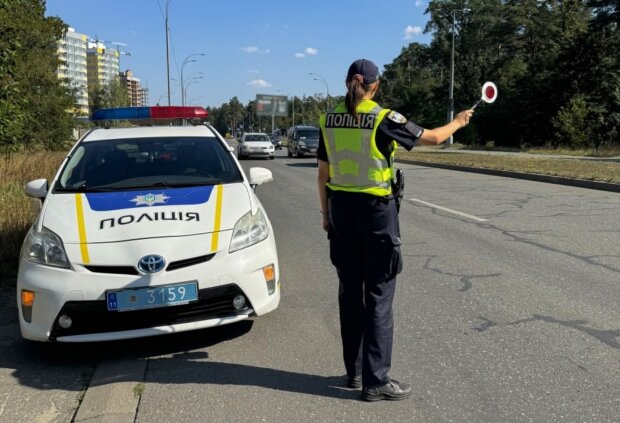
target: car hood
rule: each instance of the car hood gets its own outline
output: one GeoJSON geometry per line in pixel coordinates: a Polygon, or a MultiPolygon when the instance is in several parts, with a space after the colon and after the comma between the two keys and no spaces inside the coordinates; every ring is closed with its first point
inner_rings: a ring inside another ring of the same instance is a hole
{"type": "Polygon", "coordinates": [[[304,142],[307,145],[318,145],[319,141],[319,138],[304,138],[299,140],[300,142],[304,142]]]}
{"type": "Polygon", "coordinates": [[[186,236],[232,230],[236,222],[252,208],[249,189],[242,183],[224,185],[166,189],[153,189],[138,191],[70,194],[62,193],[52,195],[47,198],[41,221],[42,225],[59,235],[65,244],[78,244],[104,243],[153,238],[186,236]]]}

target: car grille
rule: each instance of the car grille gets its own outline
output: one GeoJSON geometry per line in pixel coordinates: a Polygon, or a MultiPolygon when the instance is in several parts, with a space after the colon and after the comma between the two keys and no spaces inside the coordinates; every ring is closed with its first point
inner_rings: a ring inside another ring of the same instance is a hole
{"type": "MultiPolygon", "coordinates": [[[[85,268],[94,273],[114,274],[133,275],[138,275],[139,273],[135,267],[131,266],[108,266],[86,265],[85,268]]],[[[166,271],[172,271],[206,262],[212,259],[216,254],[210,254],[201,256],[175,261],[168,264],[166,271]]]]}
{"type": "Polygon", "coordinates": [[[188,304],[150,309],[120,312],[114,311],[108,311],[106,300],[92,301],[72,301],[66,302],[58,314],[50,335],[50,340],[65,336],[121,331],[192,322],[235,314],[236,312],[249,309],[251,305],[246,296],[246,306],[241,310],[235,310],[232,304],[233,297],[244,294],[235,283],[221,286],[199,290],[198,301],[188,304]],[[63,329],[58,324],[58,318],[62,315],[69,315],[73,322],[71,328],[63,329]]]}
{"type": "Polygon", "coordinates": [[[216,254],[210,254],[206,255],[187,259],[171,262],[166,269],[168,271],[176,270],[182,268],[187,267],[206,262],[212,259],[216,254]]]}

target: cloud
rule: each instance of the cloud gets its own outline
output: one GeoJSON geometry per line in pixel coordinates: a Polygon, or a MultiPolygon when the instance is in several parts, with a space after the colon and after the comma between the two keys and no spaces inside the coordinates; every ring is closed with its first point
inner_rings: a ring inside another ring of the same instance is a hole
{"type": "Polygon", "coordinates": [[[248,73],[253,74],[258,74],[260,73],[259,70],[253,69],[251,69],[247,71],[248,73]]]}
{"type": "Polygon", "coordinates": [[[315,48],[309,47],[305,49],[305,53],[310,56],[318,55],[318,50],[315,48]]]}
{"type": "Polygon", "coordinates": [[[422,32],[422,28],[419,26],[414,26],[408,25],[404,30],[404,40],[408,40],[412,39],[415,35],[420,35],[422,32]]]}
{"type": "Polygon", "coordinates": [[[248,86],[256,87],[261,88],[270,87],[273,85],[272,84],[264,80],[260,79],[256,79],[247,83],[248,86]]]}
{"type": "Polygon", "coordinates": [[[260,47],[254,46],[250,46],[246,47],[243,47],[239,49],[249,54],[259,53],[260,54],[266,54],[270,53],[270,49],[269,48],[262,50],[258,48],[260,47]]]}
{"type": "Polygon", "coordinates": [[[305,58],[306,56],[306,54],[298,52],[296,54],[295,52],[295,57],[298,58],[305,58]]]}
{"type": "Polygon", "coordinates": [[[415,2],[415,6],[418,7],[422,6],[424,3],[424,2],[420,0],[416,0],[415,2]]]}

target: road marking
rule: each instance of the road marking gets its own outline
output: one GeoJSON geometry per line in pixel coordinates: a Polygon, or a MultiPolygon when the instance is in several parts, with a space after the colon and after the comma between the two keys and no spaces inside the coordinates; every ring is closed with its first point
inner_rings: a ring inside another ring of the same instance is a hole
{"type": "Polygon", "coordinates": [[[476,221],[481,222],[485,222],[488,220],[481,218],[468,214],[464,213],[444,207],[420,200],[415,198],[413,199],[409,199],[408,201],[426,206],[435,209],[440,210],[457,215],[463,217],[476,221]]]}

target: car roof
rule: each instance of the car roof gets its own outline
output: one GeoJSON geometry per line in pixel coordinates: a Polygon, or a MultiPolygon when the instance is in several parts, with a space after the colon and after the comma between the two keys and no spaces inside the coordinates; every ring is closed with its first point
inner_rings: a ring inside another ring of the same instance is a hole
{"type": "Polygon", "coordinates": [[[319,129],[318,127],[310,125],[297,125],[293,128],[298,129],[319,129]]]}
{"type": "Polygon", "coordinates": [[[267,136],[267,134],[265,133],[251,132],[247,132],[243,134],[245,135],[243,136],[248,135],[263,135],[267,136]]]}
{"type": "Polygon", "coordinates": [[[88,133],[81,141],[86,142],[118,139],[141,138],[174,137],[216,137],[215,133],[207,125],[199,125],[191,126],[144,126],[124,128],[97,128],[88,133]]]}

